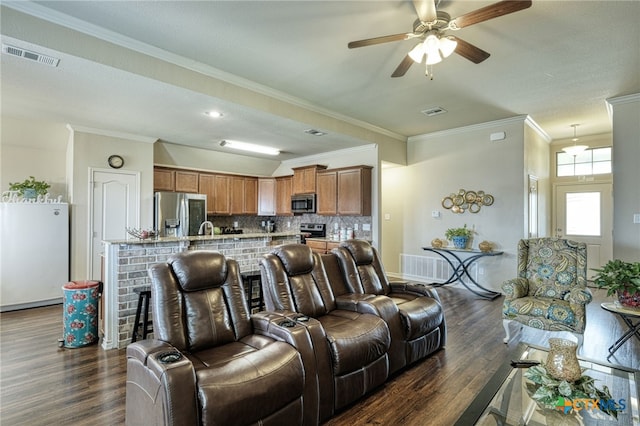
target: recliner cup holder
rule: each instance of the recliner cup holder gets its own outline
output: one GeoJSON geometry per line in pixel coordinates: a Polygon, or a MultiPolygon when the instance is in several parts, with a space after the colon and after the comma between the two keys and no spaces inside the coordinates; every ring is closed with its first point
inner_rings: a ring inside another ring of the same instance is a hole
{"type": "Polygon", "coordinates": [[[176,362],[182,358],[182,354],[180,352],[174,351],[168,351],[170,352],[166,352],[159,354],[157,358],[159,362],[164,364],[168,364],[176,362]]]}
{"type": "Polygon", "coordinates": [[[294,321],[288,320],[284,320],[277,323],[281,326],[286,327],[295,327],[296,323],[294,321]]]}

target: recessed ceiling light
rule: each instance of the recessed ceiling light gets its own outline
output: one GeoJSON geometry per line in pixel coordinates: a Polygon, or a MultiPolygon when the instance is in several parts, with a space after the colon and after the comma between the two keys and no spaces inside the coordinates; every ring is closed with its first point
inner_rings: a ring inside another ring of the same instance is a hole
{"type": "Polygon", "coordinates": [[[246,151],[265,154],[270,155],[280,155],[280,150],[270,147],[259,145],[243,142],[227,140],[222,140],[219,145],[228,148],[246,151]]]}
{"type": "Polygon", "coordinates": [[[308,129],[304,131],[306,133],[315,136],[322,136],[326,135],[326,133],[315,129],[308,129]]]}
{"type": "Polygon", "coordinates": [[[219,118],[223,117],[223,113],[222,113],[218,111],[209,111],[204,113],[211,118],[219,118]]]}

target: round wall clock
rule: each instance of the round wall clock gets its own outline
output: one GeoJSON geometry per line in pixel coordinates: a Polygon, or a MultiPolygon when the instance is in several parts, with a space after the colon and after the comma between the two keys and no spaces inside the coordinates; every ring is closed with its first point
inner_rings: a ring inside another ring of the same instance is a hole
{"type": "Polygon", "coordinates": [[[118,169],[124,166],[124,159],[119,155],[111,155],[108,159],[108,163],[110,167],[118,169]]]}

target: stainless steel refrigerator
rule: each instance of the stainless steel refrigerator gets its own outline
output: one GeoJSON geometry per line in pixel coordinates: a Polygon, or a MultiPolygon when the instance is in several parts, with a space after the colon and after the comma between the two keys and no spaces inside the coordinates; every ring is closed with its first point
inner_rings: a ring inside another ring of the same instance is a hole
{"type": "Polygon", "coordinates": [[[176,192],[155,192],[154,215],[154,227],[157,231],[160,237],[180,237],[184,236],[197,235],[201,224],[207,220],[207,196],[204,194],[182,193],[176,192]]]}
{"type": "Polygon", "coordinates": [[[69,280],[69,214],[68,203],[44,203],[2,202],[0,206],[0,311],[6,311],[62,303],[62,288],[69,280]]]}

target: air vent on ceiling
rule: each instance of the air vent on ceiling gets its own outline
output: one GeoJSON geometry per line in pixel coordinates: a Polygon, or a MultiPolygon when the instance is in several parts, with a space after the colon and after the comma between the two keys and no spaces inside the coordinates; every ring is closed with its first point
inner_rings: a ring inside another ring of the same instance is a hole
{"type": "Polygon", "coordinates": [[[438,107],[434,107],[421,111],[424,114],[430,117],[433,116],[446,113],[447,112],[444,108],[438,107]]]}
{"type": "Polygon", "coordinates": [[[308,129],[304,131],[306,133],[315,136],[322,136],[326,135],[326,133],[315,129],[308,129]]]}
{"type": "Polygon", "coordinates": [[[41,54],[36,52],[30,51],[17,47],[9,45],[3,44],[2,47],[2,52],[11,55],[27,59],[48,65],[55,67],[57,67],[59,63],[60,59],[41,54]]]}

